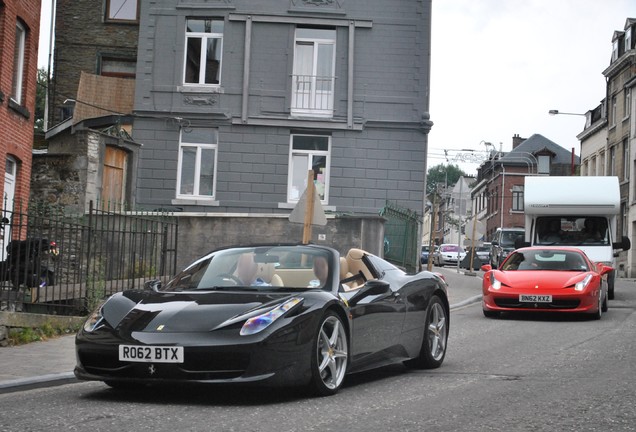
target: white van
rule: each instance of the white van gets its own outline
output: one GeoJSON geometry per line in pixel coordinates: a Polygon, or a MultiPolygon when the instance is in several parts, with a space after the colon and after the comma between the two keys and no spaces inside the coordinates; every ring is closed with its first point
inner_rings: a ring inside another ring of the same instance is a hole
{"type": "MultiPolygon", "coordinates": [[[[532,177],[525,177],[524,199],[525,225],[526,229],[525,244],[534,246],[549,245],[572,246],[582,249],[592,261],[604,263],[615,267],[615,253],[619,250],[629,250],[631,245],[628,237],[622,237],[617,242],[617,217],[620,211],[620,195],[618,178],[613,176],[574,176],[570,177],[560,176],[532,177]]],[[[608,299],[614,299],[614,289],[615,271],[608,274],[608,299]]]]}

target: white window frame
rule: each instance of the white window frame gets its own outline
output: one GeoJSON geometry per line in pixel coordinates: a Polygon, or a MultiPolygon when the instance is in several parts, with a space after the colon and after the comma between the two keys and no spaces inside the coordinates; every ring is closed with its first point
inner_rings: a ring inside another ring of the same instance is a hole
{"type": "Polygon", "coordinates": [[[512,198],[511,211],[516,212],[524,212],[524,185],[513,185],[512,190],[512,198]]]}
{"type": "Polygon", "coordinates": [[[109,22],[138,22],[139,18],[139,14],[140,0],[107,0],[106,5],[105,20],[109,22]],[[134,18],[124,17],[125,18],[120,18],[113,16],[119,12],[127,2],[135,2],[135,14],[134,18]],[[117,3],[113,8],[113,2],[117,3]],[[115,7],[117,10],[111,13],[115,7]]]}
{"type": "Polygon", "coordinates": [[[184,137],[184,130],[181,128],[180,136],[178,156],[177,178],[176,187],[176,195],[177,199],[215,200],[216,194],[217,177],[218,155],[218,130],[209,128],[210,131],[214,131],[214,135],[217,141],[216,143],[199,143],[187,141],[187,133],[184,137]],[[185,194],[181,193],[182,168],[183,160],[183,148],[196,148],[196,154],[193,190],[191,194],[185,194]],[[201,165],[202,150],[214,150],[214,165],[213,176],[212,195],[200,195],[200,187],[201,165]]]}
{"type": "Polygon", "coordinates": [[[14,66],[12,84],[12,92],[11,99],[19,105],[22,105],[23,93],[25,59],[26,39],[26,29],[24,25],[17,21],[16,26],[15,42],[14,55],[14,66]]]}
{"type": "Polygon", "coordinates": [[[612,61],[616,61],[618,59],[619,47],[619,40],[618,38],[613,42],[612,47],[612,57],[611,55],[612,61]]]}
{"type": "Polygon", "coordinates": [[[291,105],[290,110],[292,115],[303,115],[307,116],[329,118],[333,117],[334,108],[335,84],[336,42],[337,37],[335,30],[330,30],[297,28],[295,32],[294,49],[293,74],[291,94],[291,105]],[[318,61],[319,45],[331,45],[332,49],[331,68],[330,74],[331,78],[330,86],[331,90],[326,92],[318,90],[318,72],[319,66],[318,61]],[[300,67],[299,62],[301,57],[297,50],[299,45],[311,45],[313,46],[313,50],[312,69],[309,82],[305,82],[299,81],[300,73],[300,67]],[[333,38],[327,37],[321,38],[315,37],[303,37],[298,35],[305,30],[312,30],[318,32],[322,31],[326,37],[329,33],[333,33],[333,38]],[[303,86],[308,85],[311,89],[307,92],[309,100],[307,108],[303,102],[298,105],[298,100],[303,100],[307,96],[302,96],[298,89],[303,86]],[[317,105],[316,100],[326,98],[326,107],[322,104],[317,105]]]}
{"type": "Polygon", "coordinates": [[[623,180],[629,180],[630,174],[630,162],[629,157],[630,153],[629,148],[629,142],[627,138],[626,137],[623,141],[623,180]]]}
{"type": "Polygon", "coordinates": [[[614,176],[616,172],[616,168],[615,164],[616,160],[616,146],[612,146],[609,150],[610,154],[609,155],[609,170],[608,175],[610,176],[614,176]]]}
{"type": "Polygon", "coordinates": [[[632,28],[630,27],[625,30],[624,43],[624,51],[627,52],[631,49],[632,28]]]}
{"type": "Polygon", "coordinates": [[[631,113],[631,101],[632,95],[631,88],[627,87],[626,87],[624,91],[624,119],[629,117],[631,113]]]}
{"type": "Polygon", "coordinates": [[[312,161],[314,156],[325,156],[325,167],[326,171],[324,181],[324,195],[320,203],[327,206],[329,199],[330,169],[331,144],[332,140],[331,136],[306,134],[290,134],[290,150],[289,154],[288,171],[287,202],[290,203],[297,203],[305,190],[299,190],[297,194],[294,193],[293,188],[293,175],[294,171],[293,158],[294,155],[308,155],[305,173],[312,169],[312,161]],[[293,148],[294,142],[294,137],[298,136],[306,136],[326,138],[327,140],[327,151],[317,150],[296,150],[293,148]]]}
{"type": "Polygon", "coordinates": [[[617,105],[617,102],[615,94],[611,99],[611,107],[610,105],[611,113],[610,126],[612,127],[616,126],[617,105]]]}
{"type": "MultiPolygon", "coordinates": [[[[222,82],[223,46],[224,39],[223,37],[224,33],[192,32],[187,31],[187,18],[186,20],[185,40],[183,64],[183,86],[190,86],[220,87],[222,82]],[[201,47],[199,65],[199,83],[186,82],[188,47],[188,39],[197,38],[201,39],[201,47]],[[206,48],[210,39],[219,39],[219,47],[220,53],[219,58],[218,83],[206,83],[205,81],[207,60],[207,52],[206,48]]],[[[206,18],[193,17],[192,20],[206,20],[222,22],[223,24],[223,31],[225,31],[225,24],[221,18],[204,17],[206,18]]]]}

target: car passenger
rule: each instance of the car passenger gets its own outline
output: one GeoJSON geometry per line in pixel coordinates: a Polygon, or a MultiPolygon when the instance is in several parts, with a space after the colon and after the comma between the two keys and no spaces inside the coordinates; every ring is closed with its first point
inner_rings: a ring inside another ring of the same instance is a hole
{"type": "Polygon", "coordinates": [[[261,279],[256,277],[258,270],[258,266],[254,259],[254,253],[245,253],[240,255],[237,262],[236,274],[238,278],[244,286],[271,286],[261,279]]]}

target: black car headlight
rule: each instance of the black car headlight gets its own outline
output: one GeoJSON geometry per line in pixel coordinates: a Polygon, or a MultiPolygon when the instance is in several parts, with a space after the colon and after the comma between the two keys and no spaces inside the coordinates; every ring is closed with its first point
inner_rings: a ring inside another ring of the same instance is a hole
{"type": "Polygon", "coordinates": [[[247,319],[240,331],[241,336],[253,335],[263,330],[269,326],[275,321],[297,305],[301,303],[303,299],[296,297],[294,297],[277,306],[265,313],[247,319]]]}
{"type": "Polygon", "coordinates": [[[87,332],[92,332],[98,329],[103,326],[105,322],[102,311],[103,310],[103,306],[105,302],[102,302],[94,311],[88,318],[83,325],[83,329],[87,332]]]}

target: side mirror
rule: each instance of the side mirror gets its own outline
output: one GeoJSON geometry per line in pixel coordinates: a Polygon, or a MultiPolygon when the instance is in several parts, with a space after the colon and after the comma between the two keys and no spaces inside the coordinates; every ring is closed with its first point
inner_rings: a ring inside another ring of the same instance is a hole
{"type": "Polygon", "coordinates": [[[370,280],[365,283],[363,287],[358,290],[348,301],[350,305],[354,305],[364,298],[371,296],[387,295],[391,293],[390,285],[386,282],[378,280],[370,280]]]}
{"type": "Polygon", "coordinates": [[[150,280],[145,282],[144,285],[144,289],[156,292],[160,289],[162,284],[160,280],[158,279],[153,279],[155,280],[150,280]]]}
{"type": "Polygon", "coordinates": [[[613,249],[623,249],[621,250],[626,251],[630,250],[631,246],[631,242],[629,238],[627,236],[623,236],[621,240],[621,242],[615,242],[613,245],[613,249]]]}
{"type": "Polygon", "coordinates": [[[492,270],[492,266],[489,264],[485,264],[480,267],[480,268],[482,271],[487,272],[492,270]]]}
{"type": "Polygon", "coordinates": [[[613,271],[614,269],[613,267],[602,264],[599,264],[599,272],[601,276],[609,273],[613,271]]]}

